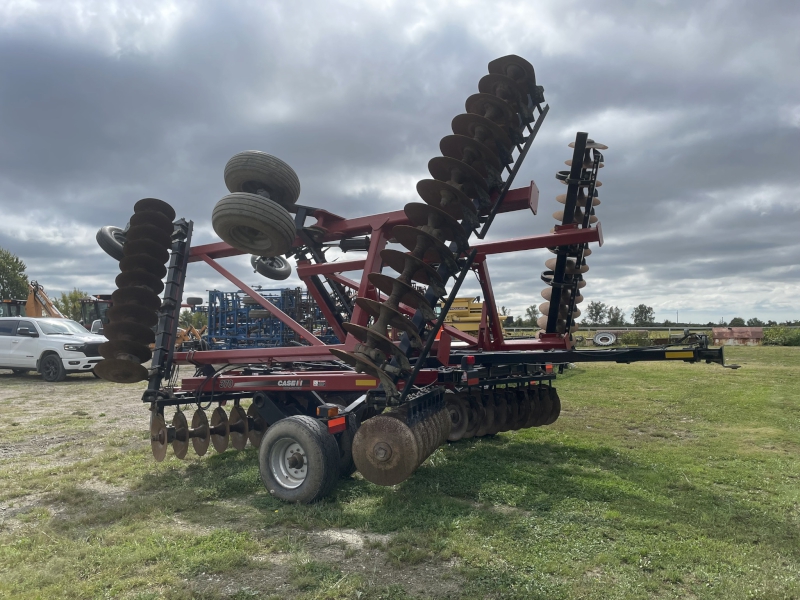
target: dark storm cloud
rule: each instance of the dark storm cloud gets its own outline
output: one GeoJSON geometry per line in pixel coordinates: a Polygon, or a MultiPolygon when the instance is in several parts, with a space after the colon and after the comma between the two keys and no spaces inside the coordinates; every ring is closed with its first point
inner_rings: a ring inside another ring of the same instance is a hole
{"type": "MultiPolygon", "coordinates": [[[[92,235],[103,224],[124,225],[138,197],[162,197],[197,224],[196,242],[211,243],[210,212],[225,192],[221,171],[229,157],[244,149],[261,149],[281,157],[295,168],[303,186],[301,201],[347,216],[398,209],[415,198],[414,187],[467,96],[473,93],[489,59],[513,51],[534,63],[552,109],[517,181],[522,185],[534,178],[541,191],[539,216],[501,216],[493,230],[492,239],[548,232],[562,187],[552,176],[571,155],[566,145],[579,129],[608,144],[599,212],[607,243],[589,259],[587,297],[630,307],[643,300],[666,312],[673,304],[707,319],[741,306],[753,317],[797,318],[797,309],[784,300],[798,295],[799,211],[791,196],[800,129],[798,8],[794,2],[619,2],[591,8],[579,2],[465,4],[433,3],[222,3],[142,5],[136,14],[100,2],[78,18],[76,6],[55,3],[8,11],[0,17],[0,201],[0,245],[17,253],[29,264],[29,273],[56,291],[76,286],[98,293],[111,289],[117,265],[97,248],[92,235]]],[[[538,300],[539,272],[548,252],[496,256],[490,260],[498,300],[519,313],[538,300]]],[[[213,287],[231,287],[206,265],[193,265],[186,291],[194,295],[213,287]]],[[[224,263],[249,283],[258,283],[243,256],[224,263]]]]}

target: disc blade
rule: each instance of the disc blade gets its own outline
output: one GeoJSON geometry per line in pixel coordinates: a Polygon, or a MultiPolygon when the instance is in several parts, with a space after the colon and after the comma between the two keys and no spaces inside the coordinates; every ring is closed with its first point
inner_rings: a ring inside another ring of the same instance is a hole
{"type": "Polygon", "coordinates": [[[393,249],[384,249],[380,254],[383,264],[391,268],[401,274],[407,273],[411,280],[427,285],[433,285],[444,290],[443,281],[434,268],[426,263],[410,254],[393,249]]]}
{"type": "Polygon", "coordinates": [[[420,310],[426,320],[434,320],[435,314],[430,305],[421,294],[405,283],[396,279],[380,273],[370,273],[368,276],[369,281],[377,288],[384,293],[390,296],[395,296],[396,301],[420,310]]]}
{"type": "Polygon", "coordinates": [[[256,448],[259,448],[264,435],[269,426],[266,420],[261,415],[256,404],[251,404],[247,411],[247,415],[249,423],[248,435],[251,445],[256,448]]]}
{"type": "Polygon", "coordinates": [[[164,288],[164,283],[158,278],[148,273],[138,270],[121,273],[115,278],[115,282],[118,288],[138,287],[149,290],[155,294],[160,294],[164,288]]]}
{"type": "Polygon", "coordinates": [[[155,334],[150,328],[130,321],[122,321],[118,322],[113,322],[109,323],[104,326],[104,333],[105,337],[112,341],[124,340],[146,345],[154,343],[155,339],[155,334]]]}
{"type": "Polygon", "coordinates": [[[469,113],[457,115],[453,120],[451,126],[453,133],[470,137],[482,143],[494,151],[502,163],[506,164],[514,145],[507,133],[494,122],[480,115],[469,113]]]}
{"type": "Polygon", "coordinates": [[[227,414],[221,405],[213,411],[210,426],[211,436],[211,442],[217,452],[222,453],[226,451],[229,443],[230,432],[229,429],[229,422],[227,414]]]}
{"type": "Polygon", "coordinates": [[[457,271],[457,264],[453,252],[440,240],[419,228],[403,225],[398,225],[392,231],[393,238],[416,256],[425,262],[436,263],[443,263],[449,271],[453,272],[457,271]]]}
{"type": "Polygon", "coordinates": [[[175,220],[176,214],[173,208],[167,203],[161,200],[153,198],[145,198],[136,202],[134,206],[134,212],[137,213],[148,211],[154,211],[159,212],[166,216],[171,222],[175,220]]]}
{"type": "Polygon", "coordinates": [[[407,204],[404,208],[405,213],[411,223],[416,226],[421,227],[427,226],[437,231],[437,237],[450,241],[454,241],[462,252],[467,250],[469,246],[468,241],[468,235],[464,230],[463,226],[448,214],[440,209],[430,205],[416,202],[407,204]]]}
{"type": "Polygon", "coordinates": [[[419,195],[425,203],[438,208],[457,220],[467,219],[473,222],[477,217],[476,209],[472,200],[461,190],[445,182],[434,179],[423,179],[417,183],[416,188],[419,195]]]}
{"type": "Polygon", "coordinates": [[[526,60],[516,55],[508,55],[495,59],[488,64],[488,69],[490,73],[496,73],[505,75],[528,88],[532,85],[536,85],[535,71],[532,65],[526,60]]]}
{"type": "Polygon", "coordinates": [[[143,271],[162,280],[168,271],[164,264],[158,262],[158,260],[145,254],[139,254],[137,255],[130,255],[123,258],[119,263],[121,272],[127,272],[137,270],[143,271]]]}
{"type": "Polygon", "coordinates": [[[472,137],[463,135],[453,134],[443,137],[440,141],[440,150],[444,156],[460,160],[470,165],[483,174],[485,174],[476,165],[482,162],[497,171],[502,170],[502,164],[499,159],[496,152],[472,137]]]}
{"type": "Polygon", "coordinates": [[[126,360],[132,362],[131,357],[136,359],[141,364],[146,362],[152,358],[152,352],[146,345],[126,340],[119,340],[115,341],[111,341],[100,344],[99,349],[100,355],[104,358],[126,360]]]}
{"type": "Polygon", "coordinates": [[[177,411],[174,416],[172,422],[175,433],[172,445],[175,456],[179,459],[184,459],[188,451],[189,441],[189,430],[187,420],[183,412],[181,411],[177,411]]]}
{"type": "Polygon", "coordinates": [[[157,413],[152,413],[150,426],[151,448],[154,457],[157,462],[163,461],[166,455],[168,444],[168,433],[163,416],[157,413]]]}
{"type": "Polygon", "coordinates": [[[148,372],[146,368],[139,364],[126,360],[112,358],[110,359],[105,359],[96,364],[93,370],[96,375],[104,380],[117,383],[136,383],[148,379],[148,372]]]}
{"type": "Polygon", "coordinates": [[[198,456],[204,456],[208,449],[210,441],[210,433],[208,420],[204,410],[198,409],[193,413],[192,420],[192,424],[190,434],[192,442],[193,448],[198,456]]]}
{"type": "Polygon", "coordinates": [[[357,298],[355,303],[376,319],[384,318],[388,325],[406,333],[411,337],[413,347],[421,348],[423,345],[419,334],[411,320],[395,309],[385,304],[366,298],[357,298]]]}
{"type": "Polygon", "coordinates": [[[155,227],[161,230],[168,235],[172,235],[174,228],[172,221],[167,216],[162,213],[154,211],[145,211],[132,215],[130,222],[131,227],[146,225],[155,227]]]}
{"type": "Polygon", "coordinates": [[[231,444],[235,449],[240,451],[245,449],[249,435],[249,426],[246,411],[240,406],[236,405],[232,407],[229,420],[229,427],[231,444]]]}
{"type": "MultiPolygon", "coordinates": [[[[607,150],[609,146],[593,141],[595,140],[588,139],[585,147],[588,149],[607,150]]],[[[570,142],[567,147],[574,148],[575,146],[575,142],[570,142]]]]}
{"type": "Polygon", "coordinates": [[[111,296],[113,306],[128,304],[135,304],[140,305],[151,310],[156,311],[160,308],[161,302],[158,296],[152,291],[139,287],[124,287],[114,291],[111,296]]]}
{"type": "Polygon", "coordinates": [[[466,112],[472,114],[480,115],[501,126],[516,125],[514,121],[516,115],[509,103],[495,95],[482,93],[477,93],[468,97],[465,103],[466,112]]]}
{"type": "Polygon", "coordinates": [[[513,79],[504,74],[496,73],[489,73],[481,78],[477,87],[481,93],[488,94],[498,97],[507,102],[512,106],[514,110],[519,111],[522,105],[527,106],[527,92],[513,79]]]}
{"type": "Polygon", "coordinates": [[[149,239],[141,239],[133,241],[127,240],[123,247],[123,256],[131,256],[141,254],[145,254],[156,260],[161,264],[165,264],[169,259],[169,249],[149,239]]]}
{"type": "Polygon", "coordinates": [[[488,195],[489,188],[486,180],[487,174],[480,172],[463,161],[453,158],[442,156],[431,158],[428,164],[428,168],[430,173],[433,178],[441,181],[448,182],[452,181],[463,186],[468,186],[473,188],[472,193],[465,189],[465,193],[474,197],[478,194],[478,188],[488,195]]]}
{"type": "Polygon", "coordinates": [[[409,373],[411,369],[408,359],[392,341],[379,332],[366,327],[351,323],[343,323],[343,329],[361,342],[379,350],[386,355],[396,358],[401,369],[409,373]]]}
{"type": "Polygon", "coordinates": [[[107,314],[108,319],[113,323],[125,321],[131,321],[150,328],[156,325],[158,321],[158,316],[156,312],[146,307],[135,304],[124,304],[122,305],[115,305],[108,309],[107,314]]]}
{"type": "Polygon", "coordinates": [[[359,428],[354,437],[352,448],[353,459],[358,470],[366,480],[377,485],[394,485],[406,480],[416,469],[420,461],[420,452],[415,436],[403,419],[388,413],[366,420],[359,428]]]}

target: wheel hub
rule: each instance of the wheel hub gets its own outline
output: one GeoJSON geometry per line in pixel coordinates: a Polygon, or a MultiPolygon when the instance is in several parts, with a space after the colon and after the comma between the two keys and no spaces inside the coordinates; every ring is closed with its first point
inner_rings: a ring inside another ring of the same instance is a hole
{"type": "Polygon", "coordinates": [[[305,450],[295,439],[284,438],[274,443],[269,456],[269,466],[276,481],[285,488],[292,489],[299,487],[306,479],[308,467],[305,450]]]}

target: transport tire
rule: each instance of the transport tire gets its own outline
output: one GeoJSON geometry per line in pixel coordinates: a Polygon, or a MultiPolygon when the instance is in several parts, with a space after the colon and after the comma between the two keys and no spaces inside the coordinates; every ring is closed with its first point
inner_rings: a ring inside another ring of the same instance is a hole
{"type": "Polygon", "coordinates": [[[96,240],[99,246],[111,257],[118,261],[122,260],[123,256],[123,246],[126,240],[125,233],[123,229],[113,226],[104,226],[99,229],[96,235],[96,240]]]}
{"type": "Polygon", "coordinates": [[[339,476],[339,450],[336,440],[328,431],[324,423],[311,417],[299,415],[282,419],[269,427],[259,448],[259,468],[261,479],[269,493],[282,501],[307,504],[318,501],[331,492],[339,476]]]}
{"type": "Polygon", "coordinates": [[[598,346],[610,346],[614,344],[617,340],[616,334],[609,332],[598,332],[593,338],[594,344],[598,346]]]}
{"type": "Polygon", "coordinates": [[[224,174],[225,184],[231,193],[241,192],[252,194],[266,193],[268,198],[286,208],[291,208],[298,200],[300,193],[300,184],[298,176],[288,164],[276,157],[260,151],[244,151],[233,156],[225,166],[224,174]]]}
{"type": "Polygon", "coordinates": [[[253,194],[238,192],[229,195],[220,200],[213,209],[212,218],[212,226],[221,239],[238,250],[263,257],[274,257],[286,253],[292,248],[296,234],[294,219],[287,210],[272,200],[253,194]]]}
{"type": "Polygon", "coordinates": [[[58,382],[63,381],[66,377],[66,372],[61,359],[57,354],[48,354],[41,359],[39,367],[39,371],[44,381],[51,382],[58,382]]]}
{"type": "Polygon", "coordinates": [[[276,280],[285,280],[291,275],[292,271],[291,265],[283,256],[261,257],[252,254],[250,262],[255,272],[269,279],[276,280]]]}

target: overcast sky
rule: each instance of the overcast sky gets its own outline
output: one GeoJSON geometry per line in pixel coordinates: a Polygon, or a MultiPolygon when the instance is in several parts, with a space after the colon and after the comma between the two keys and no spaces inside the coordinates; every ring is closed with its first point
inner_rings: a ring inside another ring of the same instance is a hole
{"type": "MultiPolygon", "coordinates": [[[[505,216],[494,222],[492,240],[548,232],[562,187],[553,175],[572,154],[567,145],[579,130],[608,145],[598,211],[606,245],[593,248],[584,296],[630,309],[641,302],[655,307],[657,319],[716,321],[737,316],[780,320],[800,318],[800,203],[796,179],[800,147],[800,5],[797,1],[605,1],[531,0],[515,2],[373,1],[243,2],[0,0],[0,245],[19,255],[51,295],[77,287],[91,293],[111,293],[118,265],[95,244],[95,233],[101,225],[124,226],[137,199],[158,196],[195,223],[195,244],[217,241],[209,222],[213,205],[227,193],[222,175],[225,162],[239,150],[258,149],[281,157],[297,171],[302,185],[301,202],[348,217],[399,209],[418,198],[414,189],[439,145],[493,58],[514,52],[532,62],[551,111],[518,177],[519,186],[533,179],[541,190],[539,215],[505,216]]],[[[550,253],[534,251],[489,259],[497,300],[519,316],[527,305],[541,303],[539,274],[550,253]]],[[[233,287],[205,265],[191,265],[185,295],[233,287]]],[[[241,256],[223,262],[250,284],[270,285],[241,256]]]]}

